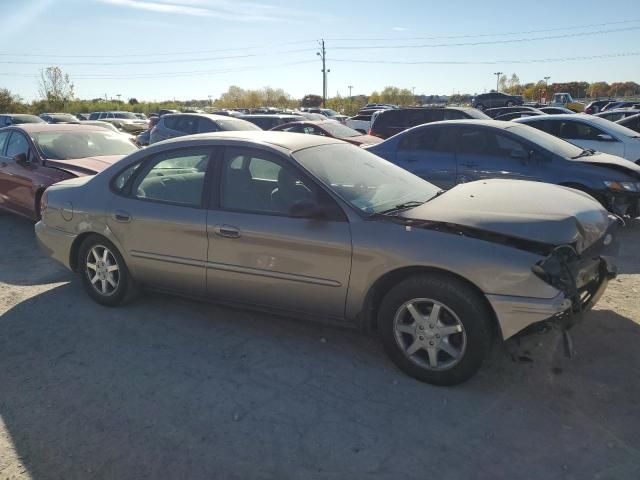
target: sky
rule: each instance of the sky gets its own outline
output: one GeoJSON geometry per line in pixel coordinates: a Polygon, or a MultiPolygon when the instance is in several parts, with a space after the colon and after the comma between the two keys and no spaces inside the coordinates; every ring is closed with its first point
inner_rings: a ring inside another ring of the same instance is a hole
{"type": "Polygon", "coordinates": [[[393,86],[412,89],[418,94],[480,93],[495,87],[495,72],[517,73],[522,83],[537,81],[548,75],[551,82],[573,81],[640,81],[640,0],[610,0],[605,4],[581,0],[538,0],[534,2],[483,0],[393,0],[7,0],[0,0],[0,88],[7,88],[29,101],[37,98],[37,75],[42,68],[57,65],[70,75],[78,98],[102,97],[145,100],[216,98],[232,85],[251,90],[264,87],[282,88],[297,99],[309,93],[322,94],[321,60],[317,54],[319,39],[325,39],[329,95],[348,95],[351,84],[353,96],[393,86]]]}

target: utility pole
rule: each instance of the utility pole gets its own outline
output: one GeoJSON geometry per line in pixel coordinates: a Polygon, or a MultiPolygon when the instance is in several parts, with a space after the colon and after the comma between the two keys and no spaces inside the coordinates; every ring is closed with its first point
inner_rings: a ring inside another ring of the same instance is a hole
{"type": "Polygon", "coordinates": [[[326,54],[325,43],[323,39],[319,42],[321,50],[316,54],[321,57],[322,63],[323,85],[323,92],[322,99],[323,97],[322,105],[324,109],[326,101],[327,93],[327,74],[328,72],[326,68],[326,54]]]}
{"type": "Polygon", "coordinates": [[[548,80],[552,77],[548,76],[546,76],[544,77],[545,85],[545,89],[548,85],[548,80]]]}
{"type": "Polygon", "coordinates": [[[496,83],[496,92],[499,92],[499,84],[500,76],[505,72],[495,72],[494,75],[496,75],[497,78],[496,83]]]}
{"type": "Polygon", "coordinates": [[[352,92],[353,86],[351,85],[348,86],[349,92],[349,110],[351,114],[352,112],[351,113],[352,106],[352,92]]]}

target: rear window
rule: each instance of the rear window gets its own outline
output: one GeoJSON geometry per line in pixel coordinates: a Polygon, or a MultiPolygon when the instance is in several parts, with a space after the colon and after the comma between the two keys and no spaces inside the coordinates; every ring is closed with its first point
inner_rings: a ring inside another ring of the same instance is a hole
{"type": "Polygon", "coordinates": [[[140,119],[133,113],[129,112],[114,112],[113,114],[114,118],[123,119],[129,119],[136,120],[140,119]]]}
{"type": "Polygon", "coordinates": [[[216,120],[215,122],[222,130],[229,131],[242,131],[261,130],[259,127],[250,122],[240,119],[229,118],[222,120],[216,120]]]}
{"type": "Polygon", "coordinates": [[[14,115],[10,118],[12,118],[12,123],[15,124],[38,123],[46,123],[42,119],[36,116],[32,115],[14,115]]]}

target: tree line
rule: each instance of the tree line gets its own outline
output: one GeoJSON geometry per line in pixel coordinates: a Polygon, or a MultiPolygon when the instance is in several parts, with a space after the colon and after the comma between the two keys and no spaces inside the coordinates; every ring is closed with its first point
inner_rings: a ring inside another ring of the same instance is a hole
{"type": "MultiPolygon", "coordinates": [[[[281,88],[244,89],[233,85],[217,99],[196,99],[185,101],[140,102],[135,97],[125,101],[105,98],[81,99],[76,97],[74,84],[69,76],[56,66],[41,70],[38,82],[38,99],[28,103],[7,89],[0,87],[0,113],[27,113],[38,114],[44,112],[88,113],[94,111],[124,110],[147,114],[164,109],[185,109],[189,108],[218,109],[250,108],[267,106],[280,108],[319,107],[322,103],[322,98],[314,94],[305,95],[302,99],[295,98],[281,88]]],[[[578,81],[547,84],[543,79],[536,82],[521,83],[516,73],[502,76],[498,80],[499,91],[515,95],[522,95],[526,100],[538,101],[543,98],[551,98],[555,92],[567,92],[576,98],[595,98],[640,96],[640,85],[634,81],[607,83],[578,81]]],[[[366,103],[387,103],[405,106],[411,106],[429,103],[441,103],[443,97],[418,95],[406,88],[389,86],[380,91],[375,91],[368,95],[343,96],[339,93],[325,101],[325,107],[349,115],[355,115],[366,103]]],[[[467,104],[471,101],[472,94],[454,94],[445,98],[447,102],[453,104],[467,104]]]]}

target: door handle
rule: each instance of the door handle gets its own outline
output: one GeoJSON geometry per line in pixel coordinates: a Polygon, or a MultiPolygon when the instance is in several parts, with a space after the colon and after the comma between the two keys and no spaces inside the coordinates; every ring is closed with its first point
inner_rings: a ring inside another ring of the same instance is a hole
{"type": "Polygon", "coordinates": [[[214,228],[214,232],[218,235],[222,237],[229,238],[240,238],[240,230],[236,227],[228,225],[216,225],[214,228]]]}
{"type": "Polygon", "coordinates": [[[119,222],[130,222],[131,220],[131,215],[127,212],[119,210],[118,210],[114,212],[114,219],[119,222]]]}

